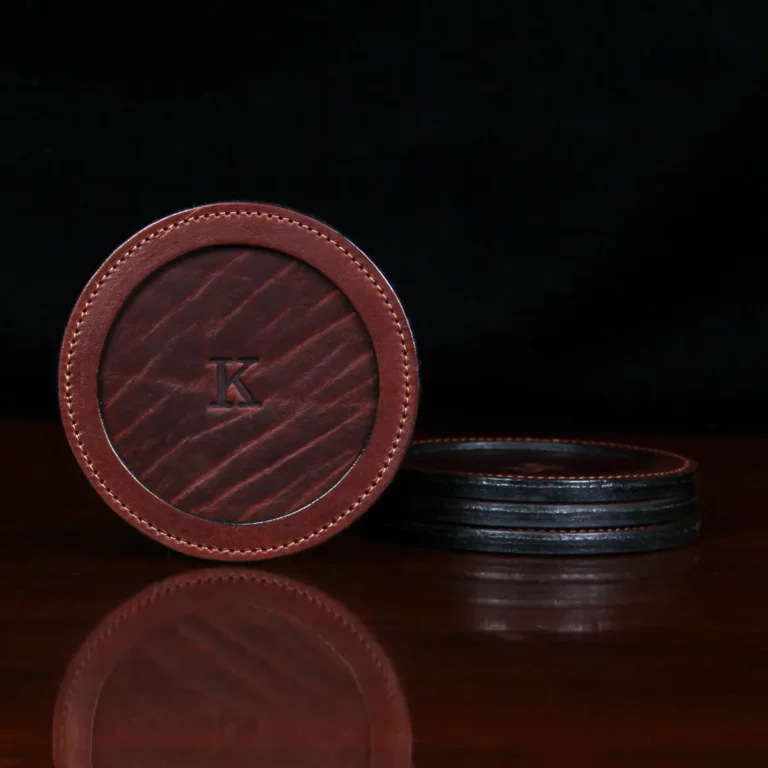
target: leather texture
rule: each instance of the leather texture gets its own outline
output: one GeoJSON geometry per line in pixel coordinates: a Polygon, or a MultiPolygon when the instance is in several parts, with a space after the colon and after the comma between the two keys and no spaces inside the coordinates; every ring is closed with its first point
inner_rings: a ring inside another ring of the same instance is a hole
{"type": "Polygon", "coordinates": [[[175,576],[146,590],[103,619],[72,661],[59,693],[54,720],[54,760],[57,768],[104,768],[133,765],[149,768],[268,765],[273,767],[307,765],[405,767],[411,765],[411,731],[407,706],[395,673],[381,646],[351,613],[323,593],[292,580],[258,571],[223,569],[175,576]]]}
{"type": "Polygon", "coordinates": [[[585,441],[534,440],[519,438],[449,438],[414,442],[397,481],[397,491],[410,496],[436,496],[497,501],[564,503],[630,502],[681,495],[695,495],[697,470],[695,462],[671,453],[642,448],[585,441]]]}
{"type": "Polygon", "coordinates": [[[485,527],[551,529],[605,528],[650,525],[669,522],[689,517],[696,512],[698,503],[695,497],[682,494],[672,497],[633,502],[578,504],[558,504],[501,502],[435,497],[410,497],[399,494],[387,494],[379,508],[371,513],[371,517],[390,516],[428,523],[432,522],[485,527]]]}
{"type": "Polygon", "coordinates": [[[673,548],[693,543],[698,538],[701,519],[695,516],[665,524],[609,529],[561,530],[563,531],[480,527],[429,523],[406,519],[389,518],[382,529],[413,545],[451,549],[532,555],[598,555],[643,552],[673,548]]]}
{"type": "Polygon", "coordinates": [[[378,398],[378,375],[373,345],[361,319],[340,289],[313,268],[296,259],[265,249],[221,247],[205,249],[181,258],[151,276],[135,290],[113,325],[100,368],[100,400],[104,423],[115,450],[135,477],[156,495],[189,514],[232,523],[260,522],[295,512],[334,486],[358,458],[372,432],[378,398]]]}
{"type": "Polygon", "coordinates": [[[110,507],[143,533],[176,550],[206,559],[252,561],[286,555],[319,544],[349,525],[372,505],[391,481],[404,456],[413,431],[419,396],[418,365],[413,337],[398,298],[380,271],[357,247],[323,223],[291,210],[254,203],[220,203],[181,212],[148,226],[117,249],[98,270],[78,299],[65,332],[59,366],[59,394],[64,428],[73,451],[89,481],[110,507]]]}

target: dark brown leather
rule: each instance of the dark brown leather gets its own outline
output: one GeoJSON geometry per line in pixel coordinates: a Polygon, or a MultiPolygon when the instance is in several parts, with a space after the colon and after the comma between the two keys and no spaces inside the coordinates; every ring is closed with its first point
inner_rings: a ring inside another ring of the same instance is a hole
{"type": "Polygon", "coordinates": [[[308,504],[339,481],[362,452],[374,424],[378,397],[376,361],[371,340],[362,321],[342,292],[318,271],[295,258],[262,249],[221,247],[202,250],[177,260],[141,284],[115,322],[101,364],[101,411],[111,442],[129,470],[153,493],[186,512],[216,521],[257,522],[286,515],[308,504]]]}
{"type": "Polygon", "coordinates": [[[293,767],[301,765],[403,767],[410,766],[411,732],[407,706],[393,667],[379,644],[352,614],[325,594],[287,578],[256,571],[218,569],[176,576],[149,588],[107,616],[93,632],[72,661],[60,689],[54,719],[54,761],[57,768],[107,768],[131,765],[193,768],[219,765],[231,768],[260,765],[293,767]]]}
{"type": "Polygon", "coordinates": [[[414,343],[404,312],[388,282],[362,252],[334,230],[304,215],[272,206],[240,203],[207,206],[171,216],[148,227],[117,249],[94,276],[77,303],[65,333],[60,364],[60,400],[66,435],[87,477],[108,504],[132,525],[168,546],[199,557],[224,560],[257,560],[298,551],[327,539],[359,517],[381,494],[401,462],[412,434],[418,399],[418,370],[414,343]]]}

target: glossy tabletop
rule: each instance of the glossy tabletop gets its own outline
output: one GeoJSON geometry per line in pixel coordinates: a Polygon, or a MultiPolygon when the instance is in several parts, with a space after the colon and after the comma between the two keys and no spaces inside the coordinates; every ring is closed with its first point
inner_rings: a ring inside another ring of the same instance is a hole
{"type": "Polygon", "coordinates": [[[221,567],[175,554],[135,532],[104,505],[80,473],[56,424],[5,424],[0,431],[3,482],[0,567],[0,682],[0,766],[83,768],[178,766],[441,766],[768,766],[768,440],[711,438],[639,439],[632,442],[676,450],[700,461],[702,538],[695,546],[656,554],[584,558],[518,557],[423,550],[379,538],[359,525],[314,550],[252,567],[221,567]]]}

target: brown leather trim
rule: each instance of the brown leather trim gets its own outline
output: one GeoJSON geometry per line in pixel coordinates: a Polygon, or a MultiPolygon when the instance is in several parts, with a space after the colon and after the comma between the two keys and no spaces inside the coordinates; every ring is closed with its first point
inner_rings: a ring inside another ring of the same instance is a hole
{"type": "Polygon", "coordinates": [[[327,539],[359,517],[386,487],[403,457],[413,431],[418,399],[418,381],[415,347],[405,314],[392,288],[370,260],[350,242],[330,228],[306,216],[278,207],[247,203],[214,204],[175,214],[144,229],[115,251],[92,278],[76,304],[65,333],[59,369],[60,404],[66,435],[81,467],[104,500],[130,524],[172,548],[199,557],[223,560],[258,560],[298,551],[327,539]],[[153,271],[191,250],[230,243],[275,249],[302,260],[317,269],[341,288],[362,318],[373,341],[379,372],[379,400],[376,421],[367,448],[342,481],[325,495],[293,515],[252,526],[233,526],[193,517],[160,500],[135,480],[114,452],[102,423],[98,402],[97,381],[101,352],[115,316],[133,289],[153,271]]]}

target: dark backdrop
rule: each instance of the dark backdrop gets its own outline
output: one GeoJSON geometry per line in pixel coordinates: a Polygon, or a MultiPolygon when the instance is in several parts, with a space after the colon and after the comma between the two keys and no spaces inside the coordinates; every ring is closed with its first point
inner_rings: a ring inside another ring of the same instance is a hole
{"type": "Polygon", "coordinates": [[[768,367],[765,362],[768,310],[762,264],[768,243],[765,212],[768,163],[765,81],[768,58],[762,2],[557,3],[317,3],[308,7],[210,2],[141,16],[131,4],[105,5],[102,17],[69,4],[22,3],[4,11],[2,110],[2,380],[1,417],[56,418],[55,372],[59,341],[69,311],[88,277],[119,243],[154,219],[199,203],[239,199],[283,204],[322,218],[361,246],[394,284],[412,321],[422,360],[424,428],[550,433],[632,430],[759,432],[768,427],[768,367]]]}

